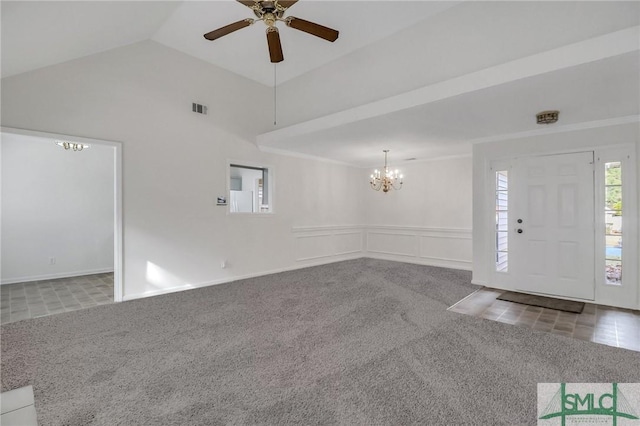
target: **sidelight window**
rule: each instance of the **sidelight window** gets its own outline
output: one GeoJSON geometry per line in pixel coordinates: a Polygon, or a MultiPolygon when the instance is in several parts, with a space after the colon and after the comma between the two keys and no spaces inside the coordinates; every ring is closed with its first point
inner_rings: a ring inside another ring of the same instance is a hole
{"type": "Polygon", "coordinates": [[[605,255],[606,264],[605,268],[606,283],[612,285],[622,285],[622,248],[623,240],[622,219],[623,215],[622,198],[622,171],[621,162],[606,162],[605,167],[605,255]]]}
{"type": "Polygon", "coordinates": [[[503,170],[495,172],[495,267],[498,272],[508,272],[508,171],[503,170]]]}

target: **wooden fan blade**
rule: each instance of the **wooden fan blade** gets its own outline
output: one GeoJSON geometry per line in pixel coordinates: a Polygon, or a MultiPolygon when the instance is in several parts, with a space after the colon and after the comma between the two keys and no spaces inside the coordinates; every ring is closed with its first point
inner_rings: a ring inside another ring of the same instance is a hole
{"type": "Polygon", "coordinates": [[[208,40],[215,40],[221,37],[243,28],[249,26],[254,22],[250,19],[245,19],[228,25],[217,29],[205,34],[204,37],[208,40]]]}
{"type": "Polygon", "coordinates": [[[284,8],[287,9],[294,5],[298,0],[287,1],[281,0],[283,1],[279,0],[278,1],[277,3],[284,8]]]}
{"type": "Polygon", "coordinates": [[[272,27],[267,30],[267,38],[270,57],[272,63],[276,63],[280,62],[284,60],[280,39],[279,34],[277,28],[272,27]]]}
{"type": "Polygon", "coordinates": [[[245,1],[241,0],[236,0],[240,3],[248,7],[252,7],[256,2],[252,0],[245,1]]]}
{"type": "Polygon", "coordinates": [[[333,29],[308,21],[298,18],[290,17],[286,19],[286,24],[290,27],[313,35],[324,39],[328,41],[333,42],[338,38],[339,32],[333,29]]]}

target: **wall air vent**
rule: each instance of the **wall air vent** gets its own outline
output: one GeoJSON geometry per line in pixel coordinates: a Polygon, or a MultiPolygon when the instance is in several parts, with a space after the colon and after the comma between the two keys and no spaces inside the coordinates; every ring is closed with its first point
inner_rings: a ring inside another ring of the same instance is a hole
{"type": "Polygon", "coordinates": [[[201,104],[193,103],[192,104],[192,111],[197,113],[206,115],[207,113],[207,106],[201,104]]]}

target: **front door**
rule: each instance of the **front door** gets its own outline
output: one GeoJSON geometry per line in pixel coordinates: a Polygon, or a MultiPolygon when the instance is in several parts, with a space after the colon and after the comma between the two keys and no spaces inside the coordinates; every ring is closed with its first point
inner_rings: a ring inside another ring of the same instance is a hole
{"type": "Polygon", "coordinates": [[[511,226],[513,230],[510,253],[517,290],[528,292],[593,300],[595,291],[594,270],[594,181],[593,152],[576,153],[522,158],[518,160],[513,171],[514,187],[512,194],[514,205],[511,226]]]}

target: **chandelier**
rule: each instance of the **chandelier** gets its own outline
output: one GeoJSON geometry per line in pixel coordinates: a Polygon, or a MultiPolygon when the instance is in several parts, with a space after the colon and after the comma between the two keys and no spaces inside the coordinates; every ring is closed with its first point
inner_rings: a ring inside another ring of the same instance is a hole
{"type": "Polygon", "coordinates": [[[56,141],[56,145],[57,145],[64,148],[65,150],[82,151],[83,149],[90,148],[90,145],[81,143],[70,142],[66,141],[56,141]]]}
{"type": "Polygon", "coordinates": [[[403,180],[403,175],[399,174],[398,170],[393,171],[388,168],[387,158],[389,150],[383,150],[385,157],[385,162],[383,170],[375,170],[373,174],[370,177],[370,182],[371,188],[377,191],[382,190],[384,193],[388,192],[392,189],[399,190],[402,188],[403,180]]]}

